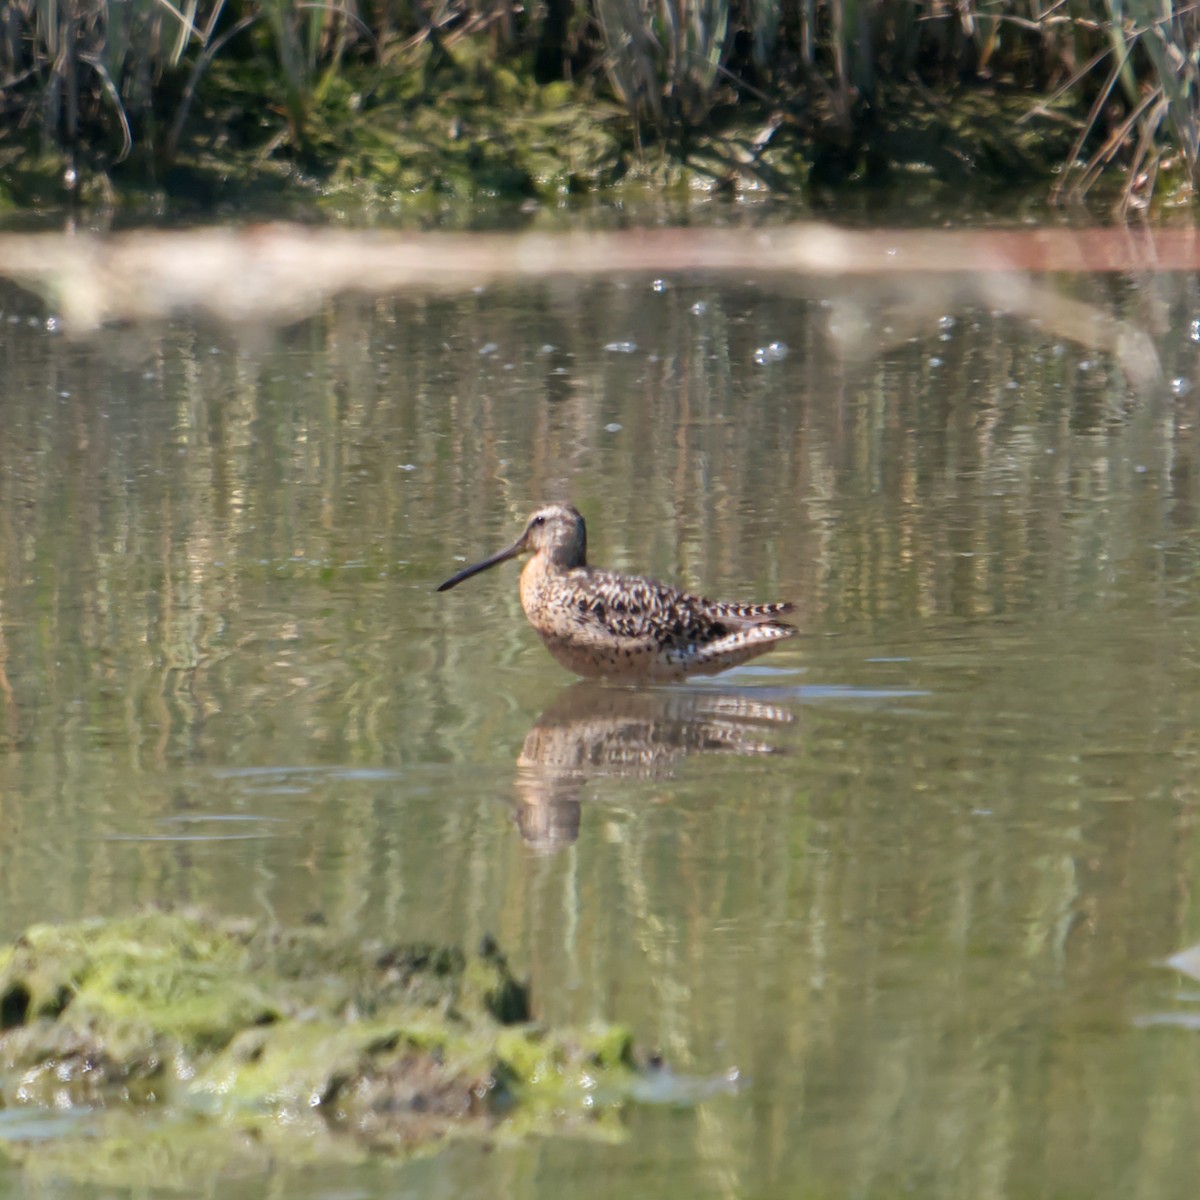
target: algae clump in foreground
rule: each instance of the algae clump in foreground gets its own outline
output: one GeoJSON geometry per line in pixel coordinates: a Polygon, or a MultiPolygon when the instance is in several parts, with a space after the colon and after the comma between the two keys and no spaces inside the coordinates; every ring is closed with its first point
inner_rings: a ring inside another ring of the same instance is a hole
{"type": "MultiPolygon", "coordinates": [[[[351,942],[318,925],[287,930],[193,913],[152,912],[121,919],[32,927],[0,955],[0,1105],[92,1106],[110,1113],[124,1172],[132,1171],[127,1113],[137,1105],[185,1116],[193,1143],[196,1127],[222,1128],[212,1147],[228,1146],[231,1123],[277,1154],[285,1140],[292,1154],[344,1157],[376,1150],[409,1152],[461,1133],[573,1130],[604,1133],[637,1074],[627,1033],[610,1027],[579,1035],[529,1025],[529,996],[490,941],[471,959],[452,947],[351,942]]],[[[85,1138],[87,1170],[102,1173],[104,1125],[85,1138]]],[[[21,1158],[35,1148],[7,1148],[21,1158]]]]}

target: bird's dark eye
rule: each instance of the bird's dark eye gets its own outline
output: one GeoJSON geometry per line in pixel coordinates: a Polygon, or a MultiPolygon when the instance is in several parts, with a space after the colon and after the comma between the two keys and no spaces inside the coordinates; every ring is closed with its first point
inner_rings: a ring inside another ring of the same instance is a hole
{"type": "Polygon", "coordinates": [[[532,526],[541,526],[545,524],[546,517],[540,515],[535,517],[534,517],[531,523],[532,526]]]}

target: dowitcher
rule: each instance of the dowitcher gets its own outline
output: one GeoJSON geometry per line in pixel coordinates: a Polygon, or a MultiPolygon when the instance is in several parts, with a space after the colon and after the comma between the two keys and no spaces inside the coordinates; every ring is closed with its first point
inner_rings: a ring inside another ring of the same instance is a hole
{"type": "Polygon", "coordinates": [[[442,592],[485,570],[522,554],[532,553],[520,576],[520,597],[524,612],[555,660],[576,674],[630,680],[672,680],[695,674],[714,673],[761,655],[797,631],[778,617],[793,610],[790,603],[748,604],[712,601],[647,578],[608,571],[587,565],[585,520],[576,509],[566,504],[549,504],[532,513],[521,536],[511,546],[455,574],[436,589],[442,592]]]}

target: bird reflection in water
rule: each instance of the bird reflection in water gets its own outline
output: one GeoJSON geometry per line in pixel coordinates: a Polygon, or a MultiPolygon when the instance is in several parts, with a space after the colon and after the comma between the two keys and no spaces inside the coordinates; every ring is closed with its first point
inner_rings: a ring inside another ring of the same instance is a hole
{"type": "Polygon", "coordinates": [[[583,788],[597,779],[647,780],[672,778],[684,758],[692,754],[766,755],[784,752],[765,737],[772,727],[793,723],[795,716],[788,709],[756,699],[750,689],[637,689],[584,681],[565,689],[542,713],[526,735],[517,763],[515,783],[518,827],[525,842],[539,852],[551,853],[574,842],[579,834],[583,788]]]}

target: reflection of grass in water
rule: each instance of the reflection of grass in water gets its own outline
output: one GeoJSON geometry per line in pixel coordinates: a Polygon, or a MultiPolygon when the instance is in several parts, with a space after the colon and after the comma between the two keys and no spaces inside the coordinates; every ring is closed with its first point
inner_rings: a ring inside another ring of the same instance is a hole
{"type": "MultiPolygon", "coordinates": [[[[832,182],[920,154],[927,165],[986,167],[991,145],[1023,142],[1027,159],[1042,168],[1088,160],[1074,187],[1090,187],[1110,162],[1133,166],[1126,199],[1152,188],[1159,174],[1191,180],[1196,170],[1198,69],[1191,51],[1200,17],[1188,9],[1165,16],[1148,1],[1084,0],[1068,5],[941,6],[886,0],[807,0],[791,9],[775,0],[598,0],[595,10],[560,0],[526,11],[506,0],[449,0],[406,14],[344,0],[299,5],[286,0],[114,3],[104,0],[15,0],[0,40],[0,77],[9,110],[78,168],[112,165],[132,153],[158,177],[176,161],[208,152],[236,174],[238,158],[285,150],[302,168],[389,180],[397,193],[434,186],[451,191],[522,193],[544,175],[563,187],[611,182],[654,145],[676,163],[707,159],[714,179],[750,177],[789,187],[785,163],[799,154],[832,182]],[[978,120],[929,97],[926,87],[948,96],[971,77],[1004,82],[978,120]],[[1028,128],[1001,117],[1005,89],[1069,95],[1069,112],[1023,111],[1028,128]],[[905,148],[904,128],[923,109],[941,136],[905,148]],[[1072,151],[1038,144],[1064,124],[1078,139],[1072,151]],[[626,114],[618,126],[611,118],[614,98],[626,114]],[[998,120],[1006,126],[1004,139],[988,133],[998,120]],[[772,141],[790,148],[772,158],[772,141]]],[[[1009,179],[1012,164],[996,161],[994,171],[1009,179]]]]}
{"type": "MultiPolygon", "coordinates": [[[[816,1145],[822,1164],[925,1162],[935,1132],[942,1161],[979,1162],[980,1145],[1038,1164],[1047,1105],[1060,1114],[1052,1145],[1088,1144],[1121,1093],[1186,1095],[1191,1057],[1078,1026],[1074,1001],[1100,1016],[1123,972],[1181,941],[1196,859],[1184,829],[1196,796],[1196,564],[1193,396],[1135,404],[1105,358],[952,299],[882,355],[848,364],[824,346],[820,303],[673,275],[665,292],[604,284],[499,288],[475,298],[340,303],[260,354],[186,323],[155,331],[136,366],[22,327],[3,326],[7,390],[0,484],[0,648],[14,695],[0,703],[4,910],[113,911],[140,897],[207,895],[244,911],[261,891],[292,920],[319,906],[339,930],[417,918],[466,943],[489,927],[555,980],[544,1001],[572,1020],[612,1005],[681,1069],[743,1068],[757,1109],[788,1130],[806,1080],[828,1092],[844,1154],[816,1145]],[[523,623],[511,580],[457,613],[432,594],[460,546],[502,539],[534,499],[565,494],[597,514],[597,558],[703,587],[748,586],[802,602],[804,683],[929,688],[921,721],[893,706],[794,705],[787,755],[689,761],[672,781],[611,781],[596,791],[574,851],[531,865],[502,805],[528,725],[565,682],[523,623]],[[269,809],[292,820],[286,854],[185,855],[100,841],[112,813],[240,810],[237,781],[208,781],[198,764],[392,764],[395,777],[361,784],[339,777],[269,809]],[[271,569],[303,553],[305,560],[393,563],[387,578],[326,581],[318,568],[271,569]],[[1133,748],[1137,767],[1080,759],[1080,743],[1133,748]],[[778,335],[793,348],[785,361],[755,370],[753,348],[778,335]],[[1130,1075],[1109,1076],[1109,1043],[1130,1047],[1130,1075]],[[640,353],[608,356],[596,348],[633,330],[640,353]],[[1064,1103],[1085,1070],[1084,1106],[1064,1103]]],[[[1118,316],[1152,297],[1163,305],[1169,375],[1193,369],[1187,322],[1200,307],[1197,277],[1179,272],[1129,288],[1084,275],[1076,294],[1118,316]]],[[[711,1113],[702,1153],[732,1171],[748,1161],[736,1117],[711,1113]]],[[[761,1154],[779,1179],[811,1157],[811,1142],[780,1135],[761,1154]]],[[[1112,1151],[1091,1172],[1117,1179],[1129,1161],[1112,1151]]],[[[1152,1133],[1158,1106],[1133,1131],[1152,1133]]]]}

